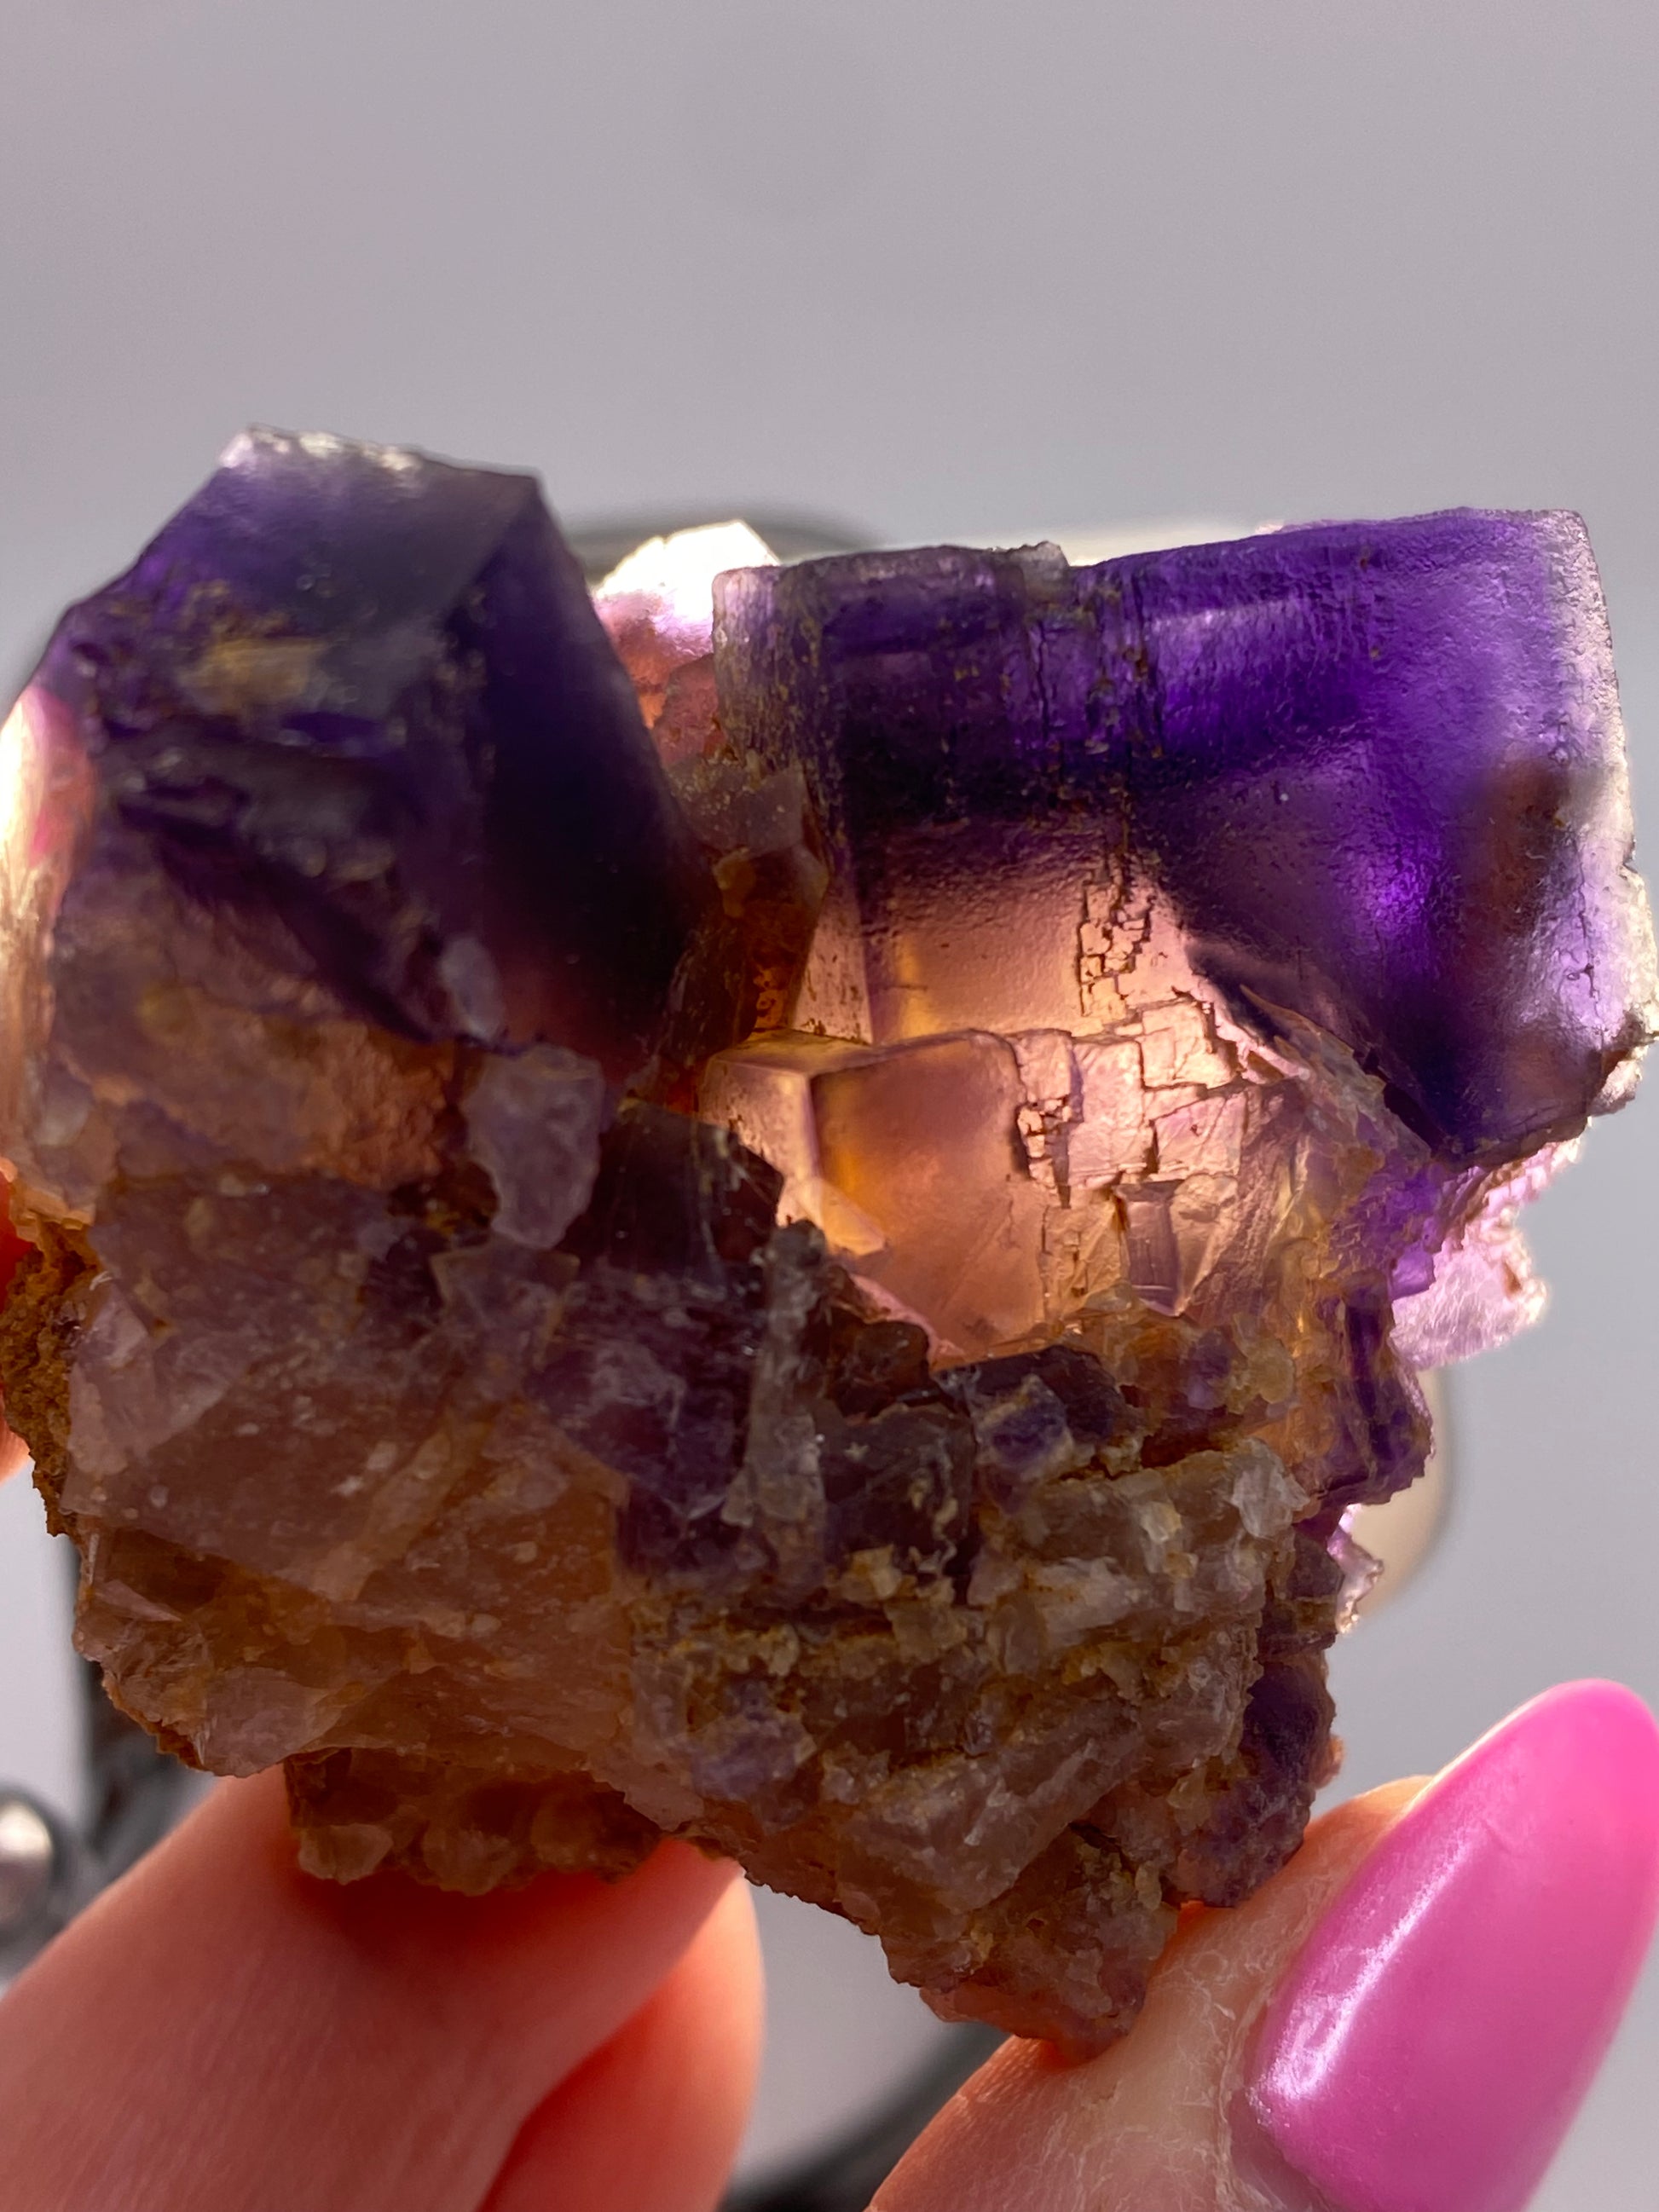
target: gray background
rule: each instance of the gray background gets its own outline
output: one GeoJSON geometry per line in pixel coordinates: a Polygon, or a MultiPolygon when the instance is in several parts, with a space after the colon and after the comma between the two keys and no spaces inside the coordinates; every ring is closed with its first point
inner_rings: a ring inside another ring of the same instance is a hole
{"type": "MultiPolygon", "coordinates": [[[[1432,0],[0,0],[0,673],[20,671],[59,604],[120,564],[250,417],[538,465],[568,519],[667,509],[813,509],[894,540],[1113,527],[1167,516],[1385,514],[1462,501],[1580,507],[1602,558],[1624,677],[1638,799],[1659,819],[1659,513],[1656,513],[1659,14],[1648,1],[1432,0]]],[[[1558,1299],[1538,1334],[1458,1377],[1458,1518],[1425,1578],[1338,1656],[1351,1785],[1438,1764],[1523,1695],[1570,1674],[1613,1674],[1659,1702],[1659,1497],[1652,1480],[1659,1094],[1650,1093],[1538,1210],[1535,1237],[1558,1299]]],[[[1652,1982],[1542,2202],[1555,2212],[1650,2212],[1659,2154],[1659,1982],[1652,1982]]],[[[0,1507],[0,1764],[65,1790],[64,1680],[46,1631],[41,1558],[20,1492],[0,1507]]],[[[793,2075],[797,2100],[834,2098],[830,2061],[793,2075]]]]}

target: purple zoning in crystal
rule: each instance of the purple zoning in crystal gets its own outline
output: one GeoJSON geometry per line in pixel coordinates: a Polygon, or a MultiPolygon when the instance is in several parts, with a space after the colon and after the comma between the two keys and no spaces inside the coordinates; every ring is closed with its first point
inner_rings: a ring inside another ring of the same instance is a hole
{"type": "Polygon", "coordinates": [[[125,1707],[195,1763],[236,1773],[284,1760],[306,1864],[346,1880],[386,1866],[472,1891],[557,1865],[621,1870],[676,1833],[870,1927],[939,2009],[1095,2050],[1127,2026],[1182,1902],[1237,1902],[1293,1850],[1332,1753],[1323,1654],[1364,1572],[1346,1516],[1413,1480],[1429,1442],[1416,1369],[1495,1343],[1539,1310],[1515,1214],[1631,1081],[1652,1017],[1653,948],[1631,844],[1617,701],[1599,585],[1576,517],[1472,512],[1304,528],[1073,569],[1054,548],[883,553],[727,573],[713,585],[713,630],[632,586],[617,653],[532,478],[338,441],[253,432],[121,580],[69,612],[3,738],[0,1136],[27,1257],[0,1319],[0,1373],[53,1515],[84,1554],[79,1636],[125,1707]]]}
{"type": "Polygon", "coordinates": [[[529,476],[398,458],[333,439],[251,431],[125,576],[64,617],[39,680],[72,708],[89,708],[114,760],[106,772],[118,812],[191,898],[259,929],[266,956],[317,977],[379,1023],[410,1036],[556,1037],[623,1080],[657,1048],[672,977],[712,888],[670,795],[624,674],[606,644],[582,576],[529,476]]]}
{"type": "Polygon", "coordinates": [[[1457,511],[1393,522],[1322,525],[1069,569],[1054,549],[878,554],[738,572],[716,587],[723,719],[738,740],[806,766],[815,799],[864,896],[876,903],[927,842],[927,865],[971,883],[998,852],[997,833],[1101,824],[1142,859],[1176,911],[1194,963],[1247,1024],[1273,1030],[1273,1008],[1293,1011],[1340,1037],[1388,1087],[1390,1106],[1447,1158],[1508,1160],[1577,1128],[1642,1040],[1644,1008],[1632,983],[1648,943],[1640,888],[1628,867],[1631,832],[1616,686],[1600,588],[1582,522],[1571,514],[1457,511]]]}

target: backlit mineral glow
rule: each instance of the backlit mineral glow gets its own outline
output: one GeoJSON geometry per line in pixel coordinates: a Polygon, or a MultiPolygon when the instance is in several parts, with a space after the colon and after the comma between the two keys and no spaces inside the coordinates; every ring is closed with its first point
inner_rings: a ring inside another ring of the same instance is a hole
{"type": "Polygon", "coordinates": [[[698,635],[704,651],[712,644],[713,585],[716,575],[733,568],[775,564],[775,556],[750,525],[736,520],[724,524],[698,526],[647,540],[618,563],[596,588],[595,598],[602,608],[617,599],[636,597],[652,605],[662,623],[698,635]]]}
{"type": "Polygon", "coordinates": [[[17,700],[0,728],[0,845],[9,856],[27,817],[28,802],[27,778],[31,733],[27,726],[29,703],[27,697],[17,700]]]}
{"type": "Polygon", "coordinates": [[[730,568],[775,564],[775,556],[748,524],[737,521],[691,527],[649,540],[623,559],[597,587],[593,597],[601,621],[635,688],[641,712],[665,758],[672,760],[703,749],[714,727],[713,597],[715,578],[730,568]]]}
{"type": "Polygon", "coordinates": [[[230,1774],[284,1762],[305,1864],[343,1880],[392,1866],[470,1892],[558,1866],[620,1871],[675,1833],[871,1928],[938,2008],[1091,2051],[1122,2032],[1183,1901],[1243,1899],[1293,1850],[1332,1754],[1323,1652],[1366,1579],[1348,1522],[1418,1474],[1430,1437],[1415,1369],[1494,1344],[1539,1310],[1516,1212],[1629,1086],[1652,1018],[1653,948],[1631,844],[1618,705],[1598,582],[1575,517],[1469,512],[1316,527],[1071,567],[1054,547],[876,553],[779,567],[750,536],[691,532],[624,563],[592,602],[531,479],[368,447],[252,432],[118,583],[67,613],[5,740],[0,1134],[27,1256],[0,1322],[6,1405],[84,1562],[78,1636],[122,1704],[189,1760],[230,1774]]]}

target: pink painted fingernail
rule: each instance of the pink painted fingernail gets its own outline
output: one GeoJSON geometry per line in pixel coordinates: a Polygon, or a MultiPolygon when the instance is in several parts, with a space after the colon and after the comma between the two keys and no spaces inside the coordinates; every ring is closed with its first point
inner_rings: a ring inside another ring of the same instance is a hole
{"type": "Polygon", "coordinates": [[[1258,2038],[1250,2107],[1279,2156],[1342,2212],[1522,2212],[1566,2131],[1620,2019],[1659,1914],[1659,1727],[1635,1695],[1612,1683],[1584,1682],[1554,1689],[1520,1710],[1449,1768],[1399,1821],[1322,1921],[1268,2008],[1258,2038]]]}

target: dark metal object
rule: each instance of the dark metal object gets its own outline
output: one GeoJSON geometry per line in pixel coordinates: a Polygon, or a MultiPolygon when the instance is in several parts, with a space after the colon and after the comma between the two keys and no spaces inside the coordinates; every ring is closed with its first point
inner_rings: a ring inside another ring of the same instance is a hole
{"type": "Polygon", "coordinates": [[[120,1876],[167,1833],[184,1808],[191,1788],[191,1774],[179,1760],[159,1750],[147,1732],[112,1705],[103,1686],[100,1669],[83,1661],[84,1722],[90,1790],[87,1841],[100,1875],[100,1887],[120,1876]]]}
{"type": "Polygon", "coordinates": [[[9,1963],[13,1954],[31,1947],[37,1929],[49,1915],[50,1902],[58,1878],[59,1844],[47,1814],[35,1802],[14,1791],[0,1796],[0,1962],[9,1963]]]}
{"type": "Polygon", "coordinates": [[[985,2061],[1004,2039],[994,2028],[969,2025],[956,2032],[945,2053],[896,2091],[893,2098],[838,2143],[777,2180],[732,2193],[722,2212],[864,2212],[872,2195],[917,2136],[962,2085],[985,2061]]]}
{"type": "MultiPolygon", "coordinates": [[[[84,1659],[76,1663],[80,1680],[83,1756],[87,1778],[85,1852],[96,1873],[94,1891],[118,1879],[166,1833],[183,1811],[191,1784],[191,1772],[179,1760],[159,1749],[149,1733],[116,1708],[105,1689],[100,1668],[84,1659]]],[[[65,1558],[72,1595],[78,1582],[79,1562],[67,1539],[59,1539],[65,1558]]]]}
{"type": "Polygon", "coordinates": [[[100,1886],[96,1869],[87,1851],[64,1821],[40,1802],[20,1790],[0,1788],[0,1983],[10,1978],[73,1917],[100,1886]]]}
{"type": "MultiPolygon", "coordinates": [[[[81,1662],[82,1734],[88,1808],[83,1833],[78,1835],[65,1817],[22,1790],[0,1782],[0,1984],[13,1976],[106,1885],[126,1871],[174,1824],[191,1790],[190,1772],[111,1703],[96,1666],[81,1662]]],[[[71,1577],[77,1566],[68,1540],[60,1540],[71,1577]]]]}

